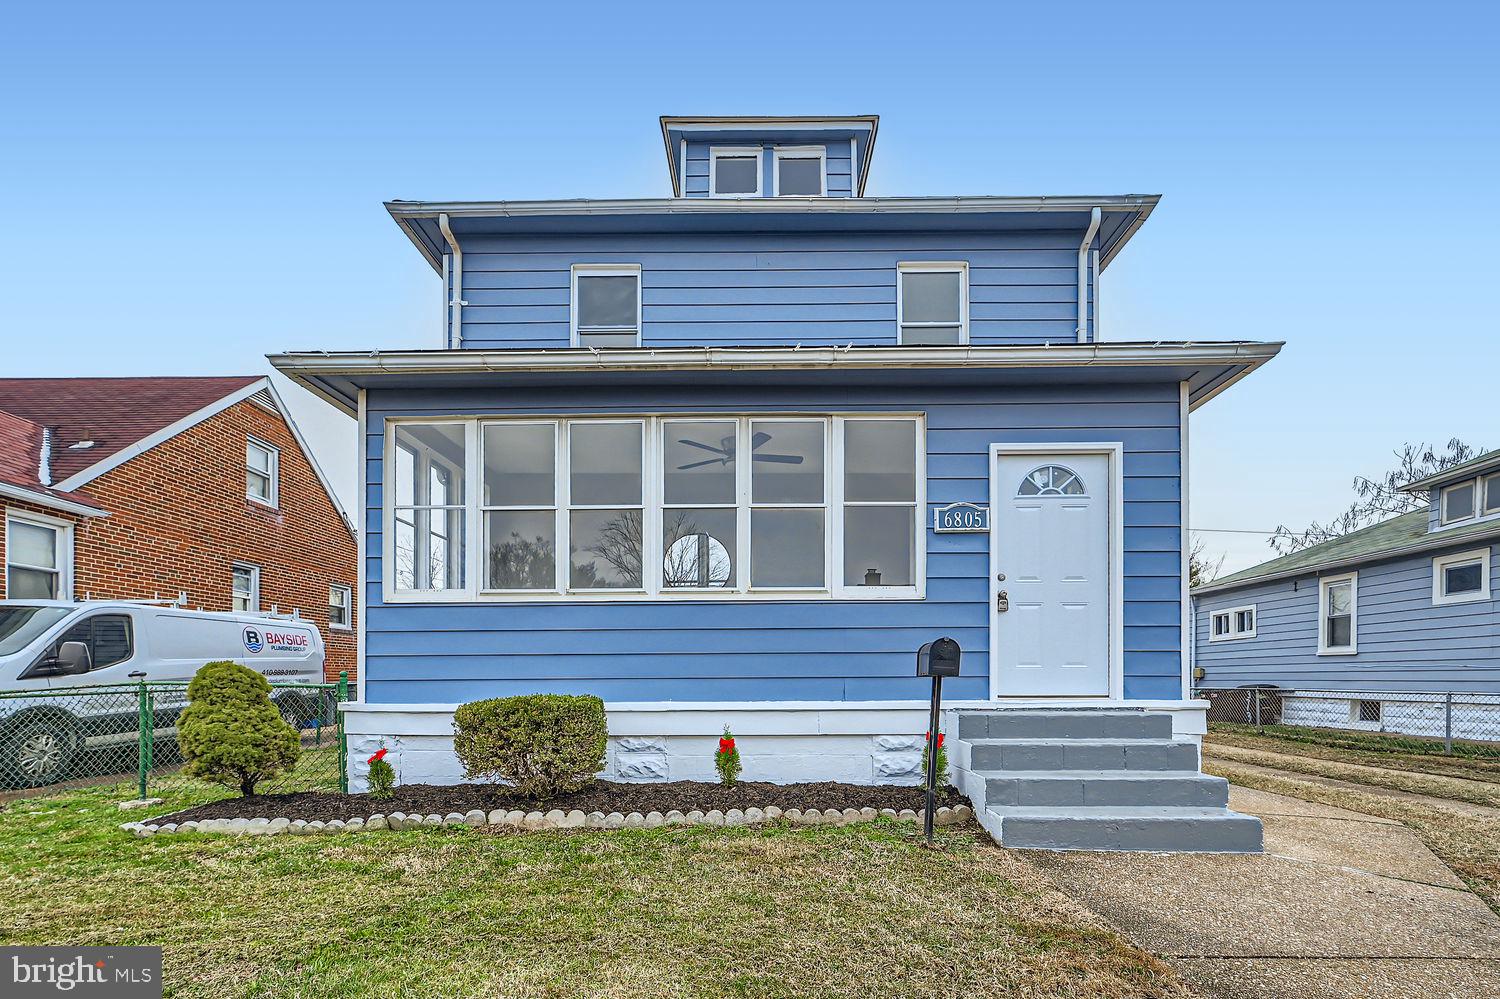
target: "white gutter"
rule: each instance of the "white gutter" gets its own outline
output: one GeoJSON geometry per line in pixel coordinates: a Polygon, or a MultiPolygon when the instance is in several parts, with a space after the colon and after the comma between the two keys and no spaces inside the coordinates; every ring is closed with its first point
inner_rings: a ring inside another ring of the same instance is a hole
{"type": "Polygon", "coordinates": [[[102,517],[109,516],[107,511],[51,495],[0,482],[0,496],[27,502],[83,517],[102,517]]]}
{"type": "Polygon", "coordinates": [[[1088,301],[1089,279],[1089,254],[1102,220],[1101,208],[1096,206],[1091,209],[1089,226],[1079,247],[1077,265],[1077,311],[1078,323],[1076,332],[1078,342],[1083,343],[1088,342],[1088,301]]]}
{"type": "Polygon", "coordinates": [[[450,248],[453,262],[451,275],[452,287],[449,305],[450,325],[449,343],[451,348],[461,348],[463,343],[462,308],[466,303],[462,298],[463,280],[463,257],[461,248],[450,227],[448,213],[441,213],[438,217],[439,227],[450,248]]]}

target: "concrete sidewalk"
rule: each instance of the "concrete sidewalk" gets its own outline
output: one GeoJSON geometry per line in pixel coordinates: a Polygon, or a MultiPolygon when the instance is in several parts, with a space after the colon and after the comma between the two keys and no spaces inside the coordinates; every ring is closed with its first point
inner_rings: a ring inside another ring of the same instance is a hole
{"type": "Polygon", "coordinates": [[[1388,820],[1271,793],[1232,787],[1229,807],[1263,818],[1266,850],[1264,856],[1064,853],[1026,853],[1062,890],[1117,925],[1137,943],[1170,961],[1199,994],[1230,999],[1376,997],[1419,997],[1437,999],[1500,995],[1500,920],[1404,825],[1388,820]]]}

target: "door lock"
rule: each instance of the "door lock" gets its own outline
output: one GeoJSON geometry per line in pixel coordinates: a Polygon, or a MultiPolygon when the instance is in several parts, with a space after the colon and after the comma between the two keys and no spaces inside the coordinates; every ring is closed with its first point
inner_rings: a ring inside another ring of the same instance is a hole
{"type": "Polygon", "coordinates": [[[1005,612],[1009,610],[1009,599],[1007,591],[1002,590],[997,593],[996,600],[996,612],[1005,612]]]}

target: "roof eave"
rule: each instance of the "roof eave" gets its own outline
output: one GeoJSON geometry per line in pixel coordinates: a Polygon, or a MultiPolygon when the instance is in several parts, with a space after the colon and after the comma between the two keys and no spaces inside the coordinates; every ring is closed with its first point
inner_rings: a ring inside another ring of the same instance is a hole
{"type": "Polygon", "coordinates": [[[1500,452],[1484,455],[1448,469],[1419,479],[1400,487],[1401,491],[1410,492],[1425,491],[1438,486],[1459,482],[1472,477],[1481,476],[1500,469],[1500,452]]]}
{"type": "Polygon", "coordinates": [[[1333,559],[1258,576],[1219,583],[1211,582],[1192,589],[1189,594],[1194,597],[1220,592],[1228,592],[1246,587],[1307,575],[1320,575],[1330,571],[1349,568],[1399,557],[1489,539],[1500,536],[1500,521],[1496,521],[1491,531],[1481,530],[1459,536],[1443,536],[1441,532],[1435,532],[1418,543],[1333,559]]]}
{"type": "Polygon", "coordinates": [[[49,492],[30,489],[10,483],[0,482],[0,496],[84,517],[108,517],[108,512],[104,509],[53,494],[49,492]]]}

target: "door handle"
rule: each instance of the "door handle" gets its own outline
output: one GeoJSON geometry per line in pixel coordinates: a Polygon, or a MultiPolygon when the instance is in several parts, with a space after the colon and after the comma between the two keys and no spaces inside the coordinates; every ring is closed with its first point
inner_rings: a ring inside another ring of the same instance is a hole
{"type": "Polygon", "coordinates": [[[1009,608],[1009,599],[1007,591],[1002,590],[997,593],[996,600],[996,612],[1006,612],[1009,608]]]}

